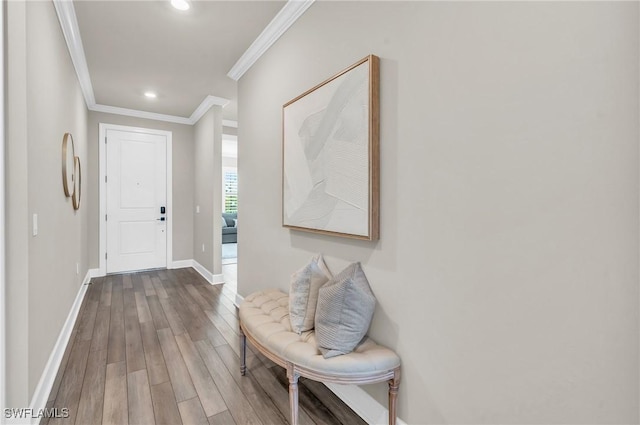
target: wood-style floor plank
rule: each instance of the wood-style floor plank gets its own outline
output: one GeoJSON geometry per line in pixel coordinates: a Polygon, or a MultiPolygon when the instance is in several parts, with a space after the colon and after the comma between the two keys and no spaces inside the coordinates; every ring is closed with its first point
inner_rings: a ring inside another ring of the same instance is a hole
{"type": "Polygon", "coordinates": [[[127,388],[128,399],[129,425],[155,425],[155,420],[147,371],[143,369],[128,374],[127,378],[128,390],[127,388]]]}
{"type": "Polygon", "coordinates": [[[113,277],[108,277],[104,284],[103,282],[101,295],[100,300],[100,306],[104,307],[105,306],[109,307],[111,304],[113,277]]]}
{"type": "MultiPolygon", "coordinates": [[[[146,368],[139,321],[135,298],[134,291],[130,289],[123,290],[124,304],[125,337],[126,347],[126,354],[127,372],[129,373],[146,368]]],[[[134,286],[135,289],[135,281],[134,286]]]]}
{"type": "Polygon", "coordinates": [[[170,382],[164,382],[164,383],[151,386],[151,390],[155,419],[156,425],[181,425],[182,421],[180,415],[173,390],[170,382]]]}
{"type": "Polygon", "coordinates": [[[162,329],[167,328],[170,326],[162,307],[159,300],[159,297],[155,295],[146,297],[146,298],[150,312],[154,325],[156,329],[162,329]]]}
{"type": "MultiPolygon", "coordinates": [[[[314,422],[318,425],[332,425],[340,423],[340,422],[327,407],[308,390],[304,384],[304,380],[300,379],[299,382],[299,406],[307,412],[314,422]]],[[[288,388],[288,379],[286,375],[286,371],[280,367],[269,370],[269,373],[274,374],[283,388],[288,388]]]]}
{"type": "Polygon", "coordinates": [[[78,340],[77,337],[70,355],[68,364],[55,401],[54,406],[60,408],[69,408],[69,417],[65,418],[55,418],[51,419],[50,424],[54,425],[69,424],[73,424],[76,416],[84,378],[91,341],[85,340],[78,340]]]}
{"type": "Polygon", "coordinates": [[[177,344],[187,366],[197,393],[204,410],[207,418],[228,409],[217,387],[209,373],[195,346],[187,333],[175,337],[177,344]]]}
{"type": "Polygon", "coordinates": [[[97,351],[106,350],[108,346],[109,333],[111,309],[110,310],[111,296],[110,292],[109,299],[109,306],[102,306],[99,308],[96,316],[94,329],[90,351],[97,351]]]}
{"type": "Polygon", "coordinates": [[[172,304],[172,302],[167,299],[160,299],[160,303],[162,307],[168,322],[174,335],[179,335],[186,332],[186,329],[179,314],[177,312],[172,304]]]}
{"type": "MultiPolygon", "coordinates": [[[[161,278],[153,276],[151,279],[154,288],[158,297],[164,299],[168,298],[168,295],[163,285],[162,280],[161,278]]],[[[160,272],[157,273],[160,274],[160,272]]]]}
{"type": "Polygon", "coordinates": [[[141,325],[141,331],[146,364],[149,380],[151,385],[155,385],[164,382],[169,381],[169,377],[164,357],[161,350],[156,330],[153,325],[153,322],[147,322],[142,324],[141,325]]]}
{"type": "Polygon", "coordinates": [[[123,275],[123,289],[131,289],[133,288],[132,284],[131,275],[123,275]]]}
{"type": "Polygon", "coordinates": [[[108,342],[108,350],[107,363],[115,363],[125,361],[126,346],[125,339],[124,311],[123,296],[123,288],[117,285],[112,291],[110,323],[108,342]]]}
{"type": "MultiPolygon", "coordinates": [[[[277,381],[266,367],[261,366],[255,368],[248,373],[254,374],[253,375],[264,390],[270,397],[283,415],[288,417],[290,413],[288,389],[286,389],[277,381]]],[[[299,404],[299,421],[300,425],[314,424],[314,422],[308,414],[301,404],[299,404]]]]}
{"type": "Polygon", "coordinates": [[[139,321],[141,323],[152,321],[152,317],[147,300],[147,297],[143,294],[145,293],[137,292],[135,294],[135,298],[138,315],[139,321]]]}
{"type": "Polygon", "coordinates": [[[240,363],[239,358],[229,346],[221,346],[215,348],[230,374],[242,391],[255,411],[260,413],[261,420],[266,424],[283,424],[288,423],[289,412],[282,414],[270,397],[258,383],[250,371],[244,377],[240,373],[240,363]]]}
{"type": "Polygon", "coordinates": [[[205,414],[198,397],[196,397],[189,400],[184,401],[178,404],[178,408],[184,425],[209,425],[208,420],[205,414]]]}
{"type": "Polygon", "coordinates": [[[236,425],[237,423],[233,418],[229,411],[226,411],[214,416],[213,416],[209,418],[209,425],[236,425]]]}
{"type": "Polygon", "coordinates": [[[56,398],[59,390],[60,384],[65,373],[68,362],[72,348],[74,344],[77,330],[73,330],[70,337],[61,362],[60,366],[50,393],[48,401],[53,402],[56,398]]]}
{"type": "MultiPolygon", "coordinates": [[[[76,425],[91,424],[100,424],[102,421],[106,372],[107,350],[102,349],[97,351],[91,351],[89,355],[77,415],[75,422],[76,425]]],[[[107,309],[101,309],[108,311],[107,309]]]]}
{"type": "Polygon", "coordinates": [[[157,331],[161,347],[165,360],[168,372],[175,396],[177,402],[181,402],[197,396],[195,388],[191,380],[187,367],[178,347],[174,336],[170,329],[162,329],[157,331]]]}
{"type": "Polygon", "coordinates": [[[197,348],[209,372],[217,384],[224,389],[221,394],[229,411],[233,417],[236,423],[248,425],[262,425],[263,423],[251,406],[243,393],[227,370],[222,360],[210,342],[205,340],[196,342],[197,348]]]}
{"type": "Polygon", "coordinates": [[[144,290],[145,296],[149,296],[156,295],[156,292],[152,283],[150,276],[148,274],[144,274],[141,276],[144,290]]]}
{"type": "Polygon", "coordinates": [[[128,425],[128,411],[127,388],[127,366],[125,361],[108,364],[106,368],[105,392],[104,401],[102,425],[128,425]]]}
{"type": "MultiPolygon", "coordinates": [[[[81,341],[91,340],[94,328],[95,322],[95,318],[98,310],[99,302],[94,300],[89,300],[80,319],[81,320],[76,338],[81,341]]],[[[89,291],[90,293],[94,291],[89,291]]]]}
{"type": "Polygon", "coordinates": [[[335,416],[339,422],[343,424],[366,425],[367,423],[353,412],[350,408],[345,405],[343,401],[339,399],[336,395],[323,384],[309,379],[302,379],[303,386],[309,390],[318,400],[322,400],[323,405],[335,416]]]}

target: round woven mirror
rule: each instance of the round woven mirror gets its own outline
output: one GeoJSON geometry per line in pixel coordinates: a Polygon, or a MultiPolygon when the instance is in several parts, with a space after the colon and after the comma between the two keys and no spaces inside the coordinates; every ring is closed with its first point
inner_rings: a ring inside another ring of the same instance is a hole
{"type": "Polygon", "coordinates": [[[62,146],[62,171],[63,189],[66,197],[70,197],[73,195],[74,183],[75,152],[74,144],[72,135],[69,133],[65,133],[63,137],[62,146]]]}

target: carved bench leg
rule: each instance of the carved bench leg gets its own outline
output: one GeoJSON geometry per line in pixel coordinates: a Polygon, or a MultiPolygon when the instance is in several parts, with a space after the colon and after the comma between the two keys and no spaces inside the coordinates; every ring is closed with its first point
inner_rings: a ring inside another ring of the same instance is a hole
{"type": "Polygon", "coordinates": [[[389,425],[396,425],[397,411],[397,398],[400,381],[400,372],[396,371],[394,374],[394,378],[388,381],[389,387],[389,425]]]}
{"type": "Polygon", "coordinates": [[[298,425],[298,382],[299,376],[293,369],[293,365],[289,364],[287,368],[287,375],[289,382],[289,391],[290,411],[291,415],[290,420],[290,425],[298,425]]]}
{"type": "Polygon", "coordinates": [[[239,335],[240,341],[240,372],[243,377],[246,373],[246,337],[241,328],[240,330],[240,337],[239,335]]]}

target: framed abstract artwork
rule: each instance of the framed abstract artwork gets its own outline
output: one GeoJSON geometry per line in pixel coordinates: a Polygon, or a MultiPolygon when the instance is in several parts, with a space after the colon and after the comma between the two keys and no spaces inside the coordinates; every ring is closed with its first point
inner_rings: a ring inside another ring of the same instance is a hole
{"type": "Polygon", "coordinates": [[[379,236],[379,57],[370,55],[283,105],[283,226],[293,229],[366,240],[377,240],[379,236]]]}

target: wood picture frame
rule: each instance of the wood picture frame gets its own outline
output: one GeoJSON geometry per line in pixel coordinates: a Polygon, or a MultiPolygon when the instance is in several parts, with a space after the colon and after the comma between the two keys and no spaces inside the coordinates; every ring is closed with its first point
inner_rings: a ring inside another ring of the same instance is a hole
{"type": "Polygon", "coordinates": [[[369,55],[283,105],[283,115],[282,226],[291,229],[371,241],[379,239],[379,174],[379,57],[369,55]]]}

